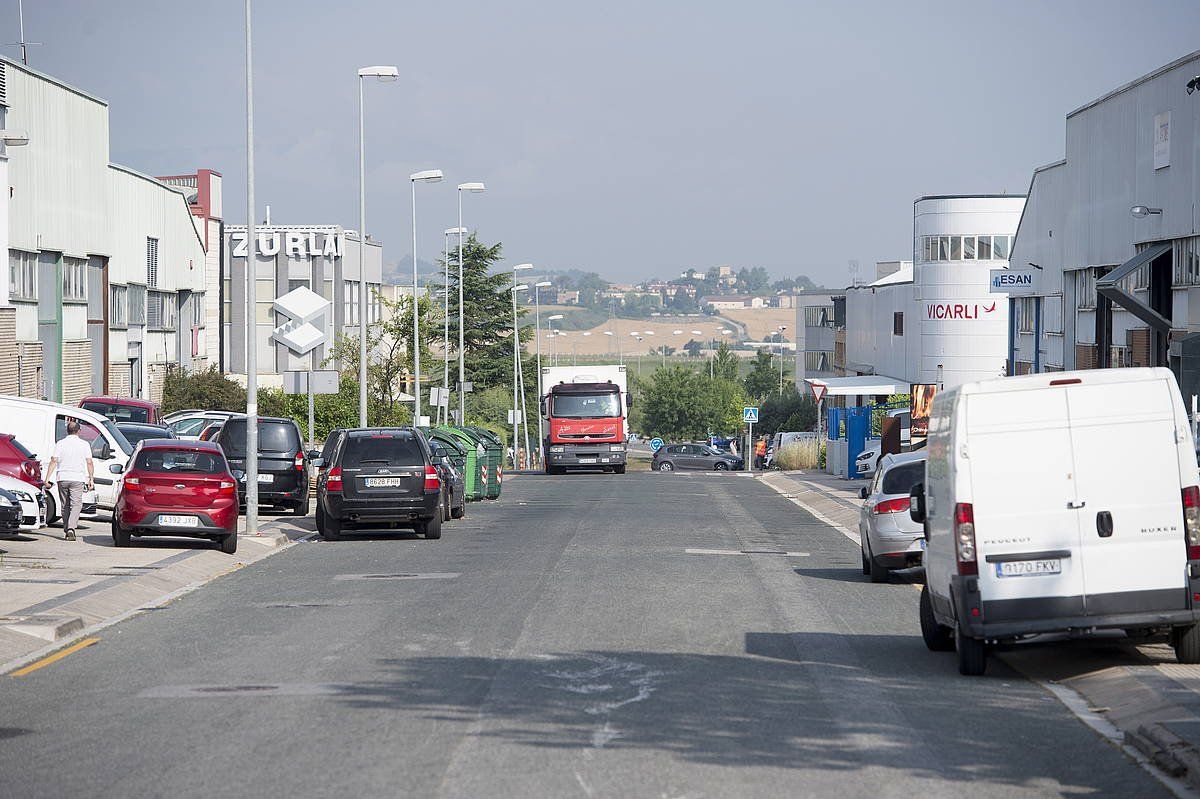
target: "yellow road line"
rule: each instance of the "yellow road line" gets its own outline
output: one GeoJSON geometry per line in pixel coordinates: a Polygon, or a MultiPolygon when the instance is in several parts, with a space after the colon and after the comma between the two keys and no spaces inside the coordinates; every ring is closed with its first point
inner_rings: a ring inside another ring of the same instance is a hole
{"type": "Polygon", "coordinates": [[[78,651],[98,643],[101,639],[97,637],[85,639],[26,666],[11,673],[10,677],[21,677],[54,663],[78,651]]]}

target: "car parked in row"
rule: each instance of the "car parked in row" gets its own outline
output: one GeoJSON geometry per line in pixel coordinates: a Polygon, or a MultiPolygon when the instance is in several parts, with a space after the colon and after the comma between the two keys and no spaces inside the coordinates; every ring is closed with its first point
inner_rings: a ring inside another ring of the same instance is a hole
{"type": "Polygon", "coordinates": [[[115,422],[129,422],[147,424],[158,424],[162,421],[159,404],[147,400],[125,397],[93,396],[86,397],[79,402],[79,407],[101,415],[115,422]]]}
{"type": "MultiPolygon", "coordinates": [[[[291,419],[268,417],[260,417],[258,421],[257,476],[259,505],[288,509],[296,516],[306,516],[309,511],[310,476],[308,467],[310,457],[314,458],[320,453],[304,451],[299,425],[291,419]]],[[[224,421],[222,427],[206,443],[218,445],[223,451],[238,482],[238,501],[240,507],[245,508],[245,485],[248,460],[247,445],[247,422],[245,416],[235,416],[224,421]]]]}
{"type": "Polygon", "coordinates": [[[340,432],[329,462],[319,457],[315,463],[320,469],[317,493],[316,521],[318,532],[327,541],[337,540],[347,530],[370,527],[409,528],[429,539],[440,539],[445,503],[445,486],[428,442],[418,430],[406,427],[351,429],[340,432]]]}
{"type": "Polygon", "coordinates": [[[38,489],[43,487],[42,467],[40,462],[34,454],[11,433],[0,433],[0,473],[25,482],[38,489]]]}
{"type": "Polygon", "coordinates": [[[233,555],[237,548],[238,505],[237,484],[221,448],[211,443],[161,439],[147,439],[138,444],[128,467],[123,472],[115,465],[109,467],[113,474],[121,474],[121,486],[111,522],[112,537],[115,547],[129,546],[133,537],[162,536],[179,536],[209,539],[217,543],[223,552],[233,555]]]}
{"type": "Polygon", "coordinates": [[[891,454],[884,456],[876,473],[869,486],[862,487],[860,496],[865,500],[860,512],[859,530],[863,573],[869,575],[872,582],[887,582],[890,571],[919,566],[922,560],[924,538],[922,526],[912,521],[909,514],[911,489],[924,480],[926,453],[922,451],[913,453],[891,454]]]}
{"type": "Polygon", "coordinates": [[[0,490],[6,491],[16,499],[20,508],[19,528],[24,531],[36,531],[46,525],[46,519],[45,498],[42,490],[24,481],[5,475],[0,475],[0,490]]]}
{"type": "Polygon", "coordinates": [[[0,534],[7,535],[17,534],[20,530],[21,518],[21,510],[20,503],[16,497],[7,491],[0,489],[0,534]]]}
{"type": "Polygon", "coordinates": [[[222,422],[238,414],[225,411],[210,411],[191,409],[167,414],[163,419],[163,423],[171,429],[180,439],[189,440],[198,440],[202,432],[214,422],[222,422]]]}
{"type": "Polygon", "coordinates": [[[136,446],[140,441],[148,439],[173,439],[177,438],[173,431],[164,425],[132,422],[117,422],[117,427],[131,444],[136,446]]]}
{"type": "Polygon", "coordinates": [[[744,460],[739,456],[724,452],[706,444],[670,444],[659,448],[654,454],[651,466],[654,471],[667,472],[682,470],[708,470],[713,471],[740,470],[745,467],[744,460]]]}
{"type": "Polygon", "coordinates": [[[445,487],[443,521],[461,518],[465,515],[466,497],[465,476],[456,465],[454,461],[454,453],[446,442],[435,440],[428,440],[433,464],[437,469],[445,487]]]}

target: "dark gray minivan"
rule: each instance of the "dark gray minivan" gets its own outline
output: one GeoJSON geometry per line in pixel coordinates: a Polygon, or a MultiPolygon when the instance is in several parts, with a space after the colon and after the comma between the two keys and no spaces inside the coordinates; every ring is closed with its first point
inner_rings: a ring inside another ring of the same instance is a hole
{"type": "MultiPolygon", "coordinates": [[[[299,428],[293,419],[258,417],[258,493],[260,505],[288,508],[295,516],[307,516],[309,509],[309,486],[308,459],[313,453],[305,453],[299,428]]],[[[229,418],[210,441],[221,446],[238,485],[239,508],[244,509],[245,499],[247,456],[247,429],[245,416],[229,418]]]]}

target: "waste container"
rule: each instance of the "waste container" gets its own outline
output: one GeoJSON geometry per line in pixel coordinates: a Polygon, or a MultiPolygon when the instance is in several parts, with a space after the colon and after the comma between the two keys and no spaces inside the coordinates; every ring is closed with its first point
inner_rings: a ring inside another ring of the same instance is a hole
{"type": "Polygon", "coordinates": [[[505,448],[502,439],[491,431],[480,427],[468,427],[464,429],[474,434],[479,441],[485,447],[487,463],[486,499],[498,499],[502,489],[505,452],[505,448]]]}
{"type": "Polygon", "coordinates": [[[486,458],[481,458],[478,451],[481,442],[469,431],[459,428],[447,426],[441,426],[435,429],[440,434],[456,442],[459,447],[464,451],[465,470],[465,493],[468,501],[476,501],[486,497],[486,483],[482,473],[486,458]]]}

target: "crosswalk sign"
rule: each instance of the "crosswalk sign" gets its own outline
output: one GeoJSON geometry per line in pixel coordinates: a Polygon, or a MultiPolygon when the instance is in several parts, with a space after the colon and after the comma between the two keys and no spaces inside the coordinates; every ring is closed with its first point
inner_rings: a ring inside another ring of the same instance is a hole
{"type": "Polygon", "coordinates": [[[743,421],[748,424],[753,423],[758,423],[759,419],[759,408],[748,406],[743,408],[743,421]]]}

